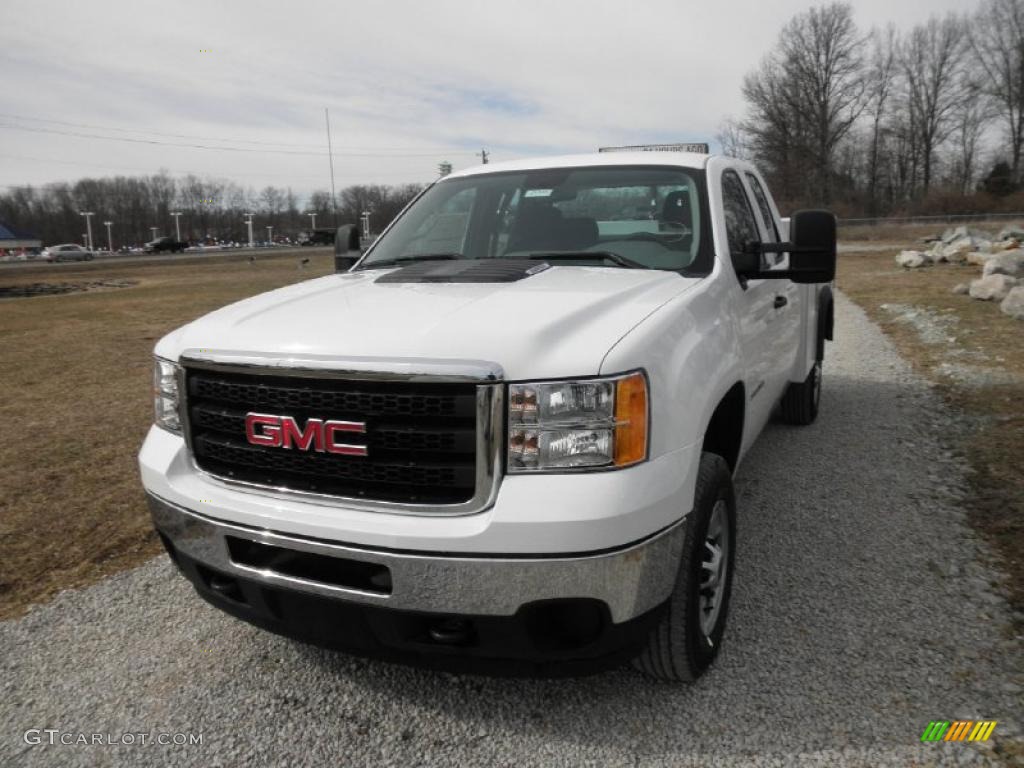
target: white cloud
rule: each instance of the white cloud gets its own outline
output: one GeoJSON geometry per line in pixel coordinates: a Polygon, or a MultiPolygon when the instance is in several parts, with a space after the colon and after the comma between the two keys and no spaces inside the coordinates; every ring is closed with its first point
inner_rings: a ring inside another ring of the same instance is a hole
{"type": "MultiPolygon", "coordinates": [[[[603,143],[710,138],[724,115],[742,113],[741,79],[772,46],[784,21],[808,5],[800,0],[773,2],[610,2],[606,0],[533,0],[493,3],[448,0],[381,2],[254,2],[99,0],[90,3],[7,0],[4,17],[17,20],[18,34],[0,52],[6,98],[0,112],[139,131],[305,145],[318,155],[225,152],[130,143],[7,128],[34,124],[0,116],[0,177],[6,183],[33,183],[118,172],[193,171],[232,178],[256,186],[271,183],[305,191],[328,186],[323,107],[331,107],[338,184],[429,180],[441,160],[470,166],[480,145],[490,149],[495,160],[530,154],[590,150],[603,143]]],[[[892,22],[905,27],[934,13],[962,9],[959,0],[856,1],[856,17],[862,28],[892,22]]],[[[177,141],[181,139],[37,123],[35,127],[177,141]]]]}

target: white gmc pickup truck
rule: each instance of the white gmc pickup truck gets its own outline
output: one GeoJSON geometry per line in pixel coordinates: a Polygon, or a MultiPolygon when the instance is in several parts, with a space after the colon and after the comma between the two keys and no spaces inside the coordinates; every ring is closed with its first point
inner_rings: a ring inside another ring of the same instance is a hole
{"type": "Polygon", "coordinates": [[[737,159],[660,147],[485,165],[449,175],[428,188],[362,253],[355,226],[338,229],[335,274],[259,295],[214,312],[168,334],[155,346],[155,420],[138,458],[156,529],[172,559],[204,599],[236,617],[295,638],[360,654],[447,668],[507,674],[579,674],[632,660],[644,673],[667,680],[692,681],[710,666],[723,642],[737,542],[732,474],[774,411],[791,424],[809,424],[818,412],[824,342],[832,333],[836,219],[825,211],[802,211],[782,220],[758,170],[737,159]]]}

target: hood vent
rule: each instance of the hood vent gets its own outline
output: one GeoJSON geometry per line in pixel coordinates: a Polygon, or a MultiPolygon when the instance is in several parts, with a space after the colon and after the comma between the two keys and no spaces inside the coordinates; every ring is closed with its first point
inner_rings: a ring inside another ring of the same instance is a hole
{"type": "Polygon", "coordinates": [[[518,259],[495,259],[476,260],[426,261],[414,262],[377,278],[376,283],[504,283],[515,282],[543,271],[551,266],[542,261],[518,259]]]}

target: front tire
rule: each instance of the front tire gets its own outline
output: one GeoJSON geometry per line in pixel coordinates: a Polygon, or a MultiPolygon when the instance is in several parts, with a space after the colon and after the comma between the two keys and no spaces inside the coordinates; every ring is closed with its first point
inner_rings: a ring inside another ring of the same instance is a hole
{"type": "Polygon", "coordinates": [[[706,452],[701,455],[693,510],[683,524],[686,528],[683,548],[673,592],[663,615],[649,636],[647,646],[633,661],[635,667],[652,678],[672,682],[692,682],[705,672],[717,656],[725,629],[731,591],[736,537],[735,502],[731,473],[728,464],[721,456],[706,452]]]}

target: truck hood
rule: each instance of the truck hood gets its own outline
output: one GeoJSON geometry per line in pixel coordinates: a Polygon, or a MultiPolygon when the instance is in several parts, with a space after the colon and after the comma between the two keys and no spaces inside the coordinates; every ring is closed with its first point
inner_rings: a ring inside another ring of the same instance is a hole
{"type": "Polygon", "coordinates": [[[351,357],[394,359],[474,360],[498,363],[507,379],[542,378],[599,374],[602,360],[613,345],[660,306],[700,281],[671,272],[578,266],[557,266],[513,283],[376,283],[389,270],[371,270],[331,275],[255,296],[215,311],[166,336],[157,346],[156,355],[173,360],[190,353],[212,358],[250,354],[272,358],[312,358],[351,357]]]}

